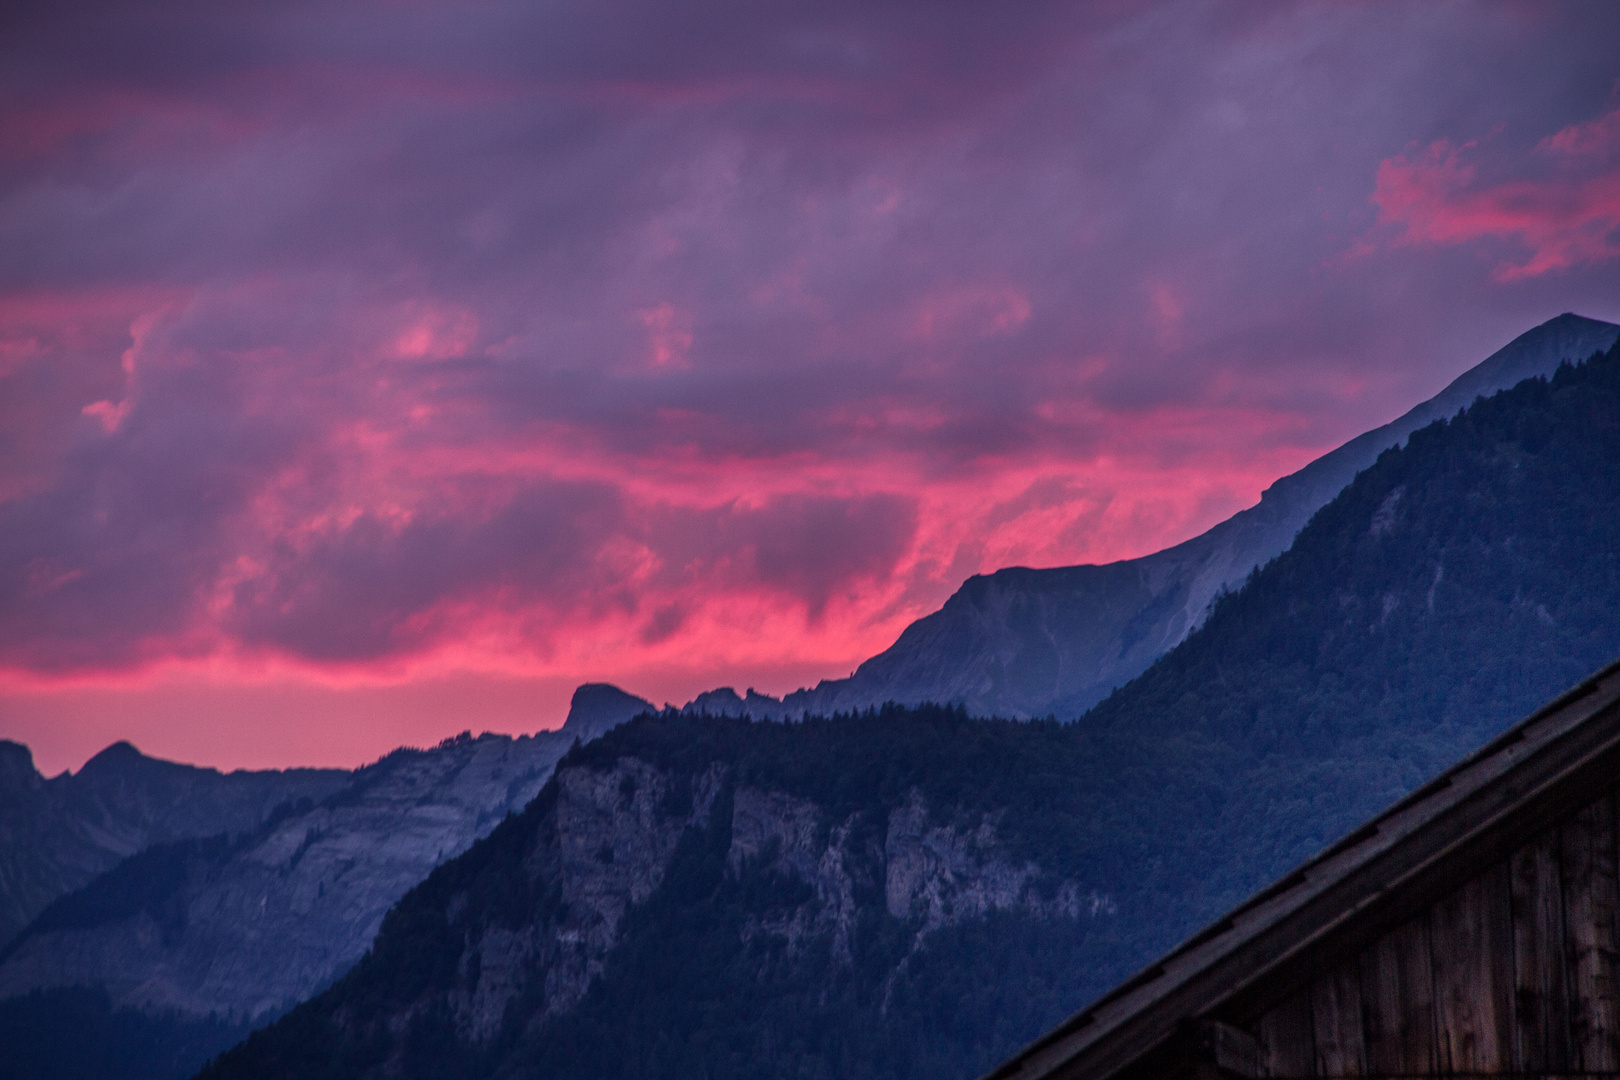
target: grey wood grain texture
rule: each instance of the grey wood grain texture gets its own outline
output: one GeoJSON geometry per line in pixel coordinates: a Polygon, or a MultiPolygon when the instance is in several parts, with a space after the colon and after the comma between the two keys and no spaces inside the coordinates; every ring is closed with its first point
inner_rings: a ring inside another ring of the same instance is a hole
{"type": "Polygon", "coordinates": [[[1572,1068],[1573,1058],[1569,1027],[1569,1012],[1559,830],[1551,830],[1516,851],[1509,860],[1513,925],[1513,951],[1515,967],[1515,1064],[1523,1072],[1563,1072],[1572,1068]]]}
{"type": "Polygon", "coordinates": [[[1616,1000],[1616,874],[1614,800],[1610,795],[1570,819],[1560,828],[1570,991],[1570,1023],[1577,1065],[1586,1073],[1620,1071],[1620,1007],[1616,1000]]]}
{"type": "Polygon", "coordinates": [[[1513,1069],[1513,965],[1511,951],[1512,925],[1507,867],[1505,863],[1484,872],[1435,904],[1430,934],[1436,1000],[1438,1065],[1442,1073],[1504,1073],[1513,1069]]]}
{"type": "Polygon", "coordinates": [[[1428,919],[1425,915],[1400,925],[1363,951],[1360,958],[1363,1011],[1368,1072],[1372,1075],[1431,1074],[1436,1070],[1435,1033],[1435,1006],[1428,919]]]}

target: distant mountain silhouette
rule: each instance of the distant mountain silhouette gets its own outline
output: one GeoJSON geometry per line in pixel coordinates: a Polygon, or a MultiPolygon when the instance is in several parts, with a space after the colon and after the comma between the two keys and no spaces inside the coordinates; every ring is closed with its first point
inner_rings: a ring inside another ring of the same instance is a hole
{"type": "Polygon", "coordinates": [[[348,770],[314,769],[221,772],[147,757],[126,741],[115,743],[92,758],[78,771],[47,779],[37,772],[28,746],[0,739],[0,945],[4,944],[53,900],[84,885],[125,858],[152,845],[217,834],[251,831],[268,818],[278,805],[302,798],[322,799],[350,781],[348,770]]]}

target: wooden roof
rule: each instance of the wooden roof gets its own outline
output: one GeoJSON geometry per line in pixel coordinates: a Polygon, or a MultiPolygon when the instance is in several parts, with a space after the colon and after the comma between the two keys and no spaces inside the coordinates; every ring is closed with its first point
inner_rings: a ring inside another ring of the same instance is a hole
{"type": "Polygon", "coordinates": [[[1320,965],[1346,955],[1620,780],[1620,665],[1619,661],[1602,670],[1199,933],[999,1066],[985,1080],[1098,1080],[1156,1072],[1155,1066],[1195,1020],[1244,1022],[1301,985],[1320,965]]]}

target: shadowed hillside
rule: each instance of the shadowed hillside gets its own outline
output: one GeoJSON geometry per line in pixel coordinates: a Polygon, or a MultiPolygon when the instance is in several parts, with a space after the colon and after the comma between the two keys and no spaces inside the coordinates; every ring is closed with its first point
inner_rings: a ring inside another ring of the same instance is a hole
{"type": "Polygon", "coordinates": [[[146,757],[127,742],[116,743],[94,756],[78,771],[48,779],[38,774],[27,746],[0,739],[0,945],[4,944],[53,900],[84,885],[128,856],[155,844],[256,828],[279,806],[301,799],[322,799],[350,782],[348,770],[304,769],[223,772],[146,757]]]}

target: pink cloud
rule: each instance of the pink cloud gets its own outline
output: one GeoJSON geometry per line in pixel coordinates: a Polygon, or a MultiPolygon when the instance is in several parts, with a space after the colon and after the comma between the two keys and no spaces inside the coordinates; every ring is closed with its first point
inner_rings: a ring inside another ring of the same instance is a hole
{"type": "Polygon", "coordinates": [[[924,298],[915,317],[914,333],[918,338],[929,341],[940,341],[955,338],[985,338],[1015,332],[1029,320],[1033,310],[1027,295],[1016,287],[1004,285],[968,285],[939,290],[924,298]]]}
{"type": "Polygon", "coordinates": [[[1565,128],[1539,144],[1539,176],[1482,182],[1473,160],[1479,144],[1454,145],[1446,140],[1437,141],[1420,153],[1387,159],[1379,166],[1373,201],[1378,205],[1380,222],[1400,227],[1399,242],[1416,245],[1459,245],[1481,240],[1507,240],[1525,251],[1520,261],[1502,261],[1492,273],[1497,281],[1510,282],[1588,264],[1600,264],[1620,255],[1620,161],[1614,153],[1620,145],[1620,109],[1594,121],[1565,128]]]}
{"type": "Polygon", "coordinates": [[[1561,154],[1588,156],[1607,156],[1620,152],[1620,107],[1594,120],[1567,127],[1543,140],[1538,149],[1561,154]]]}
{"type": "Polygon", "coordinates": [[[434,308],[417,303],[406,306],[399,331],[392,343],[392,354],[399,359],[440,361],[465,356],[478,337],[478,321],[476,315],[464,307],[457,306],[434,308]]]}
{"type": "Polygon", "coordinates": [[[667,300],[651,307],[638,310],[636,316],[647,332],[650,355],[653,364],[659,367],[687,367],[689,352],[693,344],[692,321],[690,314],[680,310],[667,300]]]}

